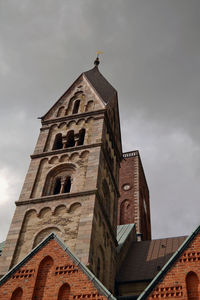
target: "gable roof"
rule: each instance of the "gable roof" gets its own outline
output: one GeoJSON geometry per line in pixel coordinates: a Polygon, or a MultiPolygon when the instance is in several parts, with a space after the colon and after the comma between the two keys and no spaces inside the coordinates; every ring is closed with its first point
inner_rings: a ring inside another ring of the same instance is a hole
{"type": "Polygon", "coordinates": [[[90,70],[83,73],[99,95],[103,101],[107,104],[111,98],[112,99],[117,93],[117,92],[113,87],[107,80],[100,72],[97,66],[94,67],[94,68],[90,70]]]}
{"type": "Polygon", "coordinates": [[[117,95],[117,92],[113,87],[100,72],[97,65],[95,67],[88,71],[81,73],[80,75],[71,85],[59,98],[51,107],[41,118],[42,120],[45,118],[55,105],[59,104],[58,103],[71,89],[75,83],[76,82],[83,76],[85,76],[88,81],[93,87],[105,104],[106,104],[115,96],[113,95],[117,95]]]}
{"type": "Polygon", "coordinates": [[[109,299],[113,300],[117,300],[116,299],[97,278],[70,250],[54,233],[52,233],[46,238],[31,251],[24,259],[15,266],[6,274],[0,279],[0,286],[5,282],[22,266],[29,260],[44,246],[50,241],[54,239],[66,253],[72,260],[76,266],[82,270],[91,282],[92,282],[99,292],[109,299]]]}
{"type": "Polygon", "coordinates": [[[174,253],[183,243],[187,236],[177,237],[161,239],[136,242],[132,242],[129,250],[123,262],[117,277],[117,281],[121,283],[123,282],[144,281],[151,281],[170,258],[174,253]]]}
{"type": "Polygon", "coordinates": [[[168,271],[169,271],[172,266],[180,256],[185,250],[192,241],[197,235],[200,231],[200,224],[196,229],[183,243],[174,254],[168,261],[160,271],[150,283],[137,299],[139,300],[146,299],[151,292],[155,287],[161,280],[168,271]]]}

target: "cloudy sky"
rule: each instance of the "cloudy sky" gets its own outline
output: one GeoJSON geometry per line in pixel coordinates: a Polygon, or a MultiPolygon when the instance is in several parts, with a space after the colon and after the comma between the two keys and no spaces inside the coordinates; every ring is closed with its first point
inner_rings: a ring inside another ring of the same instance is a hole
{"type": "Polygon", "coordinates": [[[141,155],[150,191],[151,202],[152,229],[154,238],[190,234],[199,223],[200,199],[200,97],[200,0],[194,0],[66,0],[0,0],[0,142],[0,241],[5,239],[15,207],[14,203],[18,198],[29,163],[29,156],[32,152],[39,132],[40,122],[37,118],[45,113],[58,98],[81,73],[93,67],[93,63],[97,50],[101,50],[105,53],[101,58],[100,70],[118,91],[123,145],[123,151],[139,150],[141,155]]]}

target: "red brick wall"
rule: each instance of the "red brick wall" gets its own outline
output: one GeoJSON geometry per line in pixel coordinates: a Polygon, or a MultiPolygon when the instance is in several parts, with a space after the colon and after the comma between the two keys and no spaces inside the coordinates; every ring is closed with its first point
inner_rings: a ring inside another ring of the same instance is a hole
{"type": "Polygon", "coordinates": [[[138,217],[137,212],[138,214],[137,210],[138,190],[139,179],[138,176],[138,160],[136,156],[128,158],[122,160],[120,168],[119,179],[119,187],[120,197],[118,203],[118,224],[125,224],[136,223],[138,217]],[[129,186],[130,184],[130,189],[126,190],[125,191],[123,187],[128,184],[129,186]]]}
{"type": "Polygon", "coordinates": [[[83,272],[72,261],[55,240],[52,240],[42,248],[24,265],[19,268],[4,284],[0,286],[0,299],[5,300],[32,300],[33,295],[37,296],[37,300],[62,300],[71,299],[75,300],[85,298],[100,300],[104,300],[108,298],[100,294],[93,284],[83,272]],[[23,294],[20,294],[20,289],[18,289],[18,293],[12,295],[17,288],[22,288],[23,294]]]}
{"type": "Polygon", "coordinates": [[[148,298],[149,300],[161,298],[176,299],[187,300],[185,299],[194,300],[200,299],[200,283],[199,285],[200,277],[200,235],[198,235],[180,257],[172,267],[166,274],[163,279],[153,290],[148,298]]]}
{"type": "Polygon", "coordinates": [[[120,197],[118,203],[118,224],[125,224],[136,223],[136,232],[142,234],[142,240],[146,240],[151,239],[151,227],[150,216],[149,193],[148,188],[145,177],[142,165],[138,151],[134,151],[129,153],[125,153],[122,161],[120,166],[119,181],[119,187],[120,197]],[[130,185],[130,188],[126,190],[123,188],[127,185],[130,185]],[[144,205],[144,200],[145,202],[145,208],[144,205]]]}

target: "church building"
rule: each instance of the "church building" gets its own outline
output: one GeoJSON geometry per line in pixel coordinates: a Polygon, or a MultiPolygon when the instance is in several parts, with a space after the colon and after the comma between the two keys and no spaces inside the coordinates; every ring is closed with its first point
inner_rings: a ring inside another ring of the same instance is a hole
{"type": "Polygon", "coordinates": [[[155,299],[159,298],[200,300],[200,225],[189,237],[185,236],[152,240],[151,235],[150,200],[148,187],[140,155],[138,150],[122,153],[122,147],[117,92],[99,71],[99,58],[97,57],[91,70],[83,72],[41,119],[41,128],[19,199],[15,202],[16,207],[6,240],[0,243],[0,300],[58,300],[155,299]]]}

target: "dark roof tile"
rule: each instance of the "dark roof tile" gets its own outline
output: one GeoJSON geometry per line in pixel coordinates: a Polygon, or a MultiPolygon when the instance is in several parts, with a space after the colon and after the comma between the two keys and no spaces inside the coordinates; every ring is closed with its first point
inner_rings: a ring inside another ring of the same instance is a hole
{"type": "Polygon", "coordinates": [[[186,238],[186,235],[181,237],[177,237],[162,239],[153,240],[149,241],[133,242],[121,267],[117,277],[117,282],[124,282],[148,280],[152,280],[160,270],[170,258],[178,248],[179,248],[186,238]]]}
{"type": "Polygon", "coordinates": [[[99,71],[98,67],[95,66],[94,68],[90,70],[83,73],[94,88],[96,91],[100,96],[105,103],[108,103],[117,93],[117,92],[113,87],[105,78],[99,71]]]}
{"type": "Polygon", "coordinates": [[[164,265],[161,270],[160,270],[149,284],[145,289],[140,295],[138,298],[138,300],[148,299],[147,298],[148,296],[155,287],[162,279],[165,275],[170,269],[180,256],[190,244],[194,239],[200,232],[200,224],[193,233],[192,231],[192,234],[186,238],[187,237],[177,237],[176,239],[172,239],[171,241],[173,245],[173,250],[176,248],[176,249],[172,256],[170,255],[169,259],[167,259],[164,265]],[[182,242],[181,244],[183,238],[184,240],[183,244],[182,242]],[[180,247],[177,248],[177,245],[178,246],[180,247]]]}

